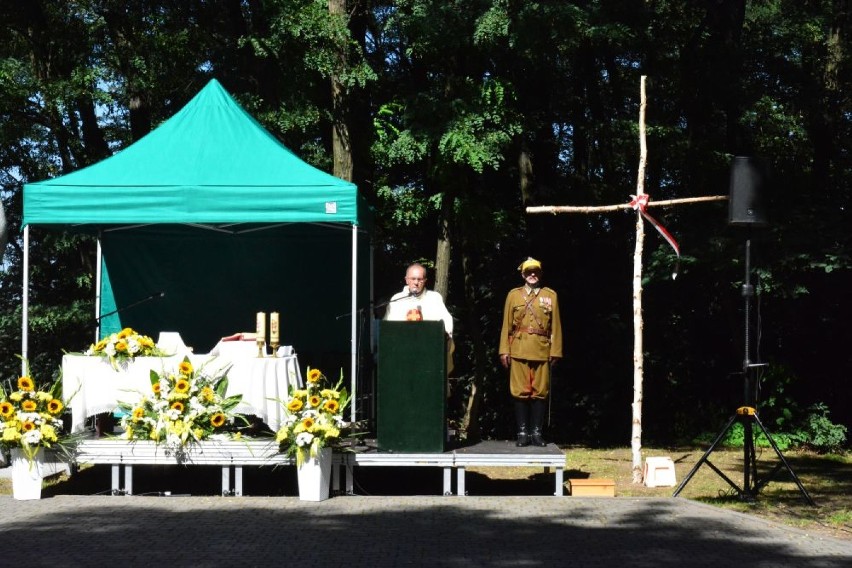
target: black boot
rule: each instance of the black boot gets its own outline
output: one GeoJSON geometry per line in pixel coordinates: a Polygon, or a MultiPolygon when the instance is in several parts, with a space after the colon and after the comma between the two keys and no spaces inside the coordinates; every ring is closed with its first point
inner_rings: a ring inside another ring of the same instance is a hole
{"type": "Polygon", "coordinates": [[[542,437],[542,433],[546,408],[546,400],[542,399],[533,399],[531,403],[531,422],[532,426],[531,439],[531,444],[535,446],[543,447],[547,445],[547,443],[542,437]]]}
{"type": "Polygon", "coordinates": [[[515,399],[515,413],[517,425],[517,438],[516,447],[524,447],[530,444],[528,425],[529,413],[529,402],[525,400],[521,400],[515,399]]]}

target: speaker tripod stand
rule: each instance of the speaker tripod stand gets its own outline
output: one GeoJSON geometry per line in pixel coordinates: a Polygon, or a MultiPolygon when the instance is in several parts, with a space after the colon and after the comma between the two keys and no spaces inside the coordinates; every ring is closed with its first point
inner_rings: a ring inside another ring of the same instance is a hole
{"type": "Polygon", "coordinates": [[[750,342],[751,328],[750,306],[754,291],[750,277],[751,240],[747,238],[745,248],[745,277],[742,292],[745,302],[744,310],[745,318],[745,354],[743,366],[745,404],[737,409],[717,436],[711,445],[676,489],[673,496],[677,496],[689,482],[704,462],[734,489],[743,501],[753,501],[765,485],[769,483],[782,467],[789,473],[807,503],[814,506],[814,502],[764,426],[755,407],[755,384],[753,380],[756,370],[765,365],[758,363],[752,363],[750,342]],[[708,459],[709,457],[737,420],[743,425],[743,483],[740,487],[708,459]],[[780,461],[763,479],[758,475],[756,454],[754,444],[755,424],[766,437],[780,461]]]}

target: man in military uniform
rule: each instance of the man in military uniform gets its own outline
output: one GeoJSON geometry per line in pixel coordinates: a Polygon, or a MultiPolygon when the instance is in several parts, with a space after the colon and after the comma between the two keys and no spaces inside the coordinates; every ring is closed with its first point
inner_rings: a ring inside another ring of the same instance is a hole
{"type": "Polygon", "coordinates": [[[550,369],[562,356],[562,330],[557,295],[552,289],[541,286],[542,267],[539,261],[530,257],[518,267],[525,284],[510,291],[506,298],[499,349],[499,355],[502,365],[510,371],[510,391],[514,401],[517,430],[517,446],[546,446],[542,432],[550,386],[550,369]]]}

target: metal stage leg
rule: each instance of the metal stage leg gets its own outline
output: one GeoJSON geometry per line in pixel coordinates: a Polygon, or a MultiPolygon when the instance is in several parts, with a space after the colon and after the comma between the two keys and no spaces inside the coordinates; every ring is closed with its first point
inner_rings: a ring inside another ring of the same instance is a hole
{"type": "Polygon", "coordinates": [[[224,496],[228,496],[232,495],[231,491],[230,480],[230,465],[222,466],[221,494],[224,496]]]}
{"type": "Polygon", "coordinates": [[[111,467],[111,489],[113,495],[118,495],[121,493],[120,480],[120,472],[121,464],[113,464],[111,467]]]}
{"type": "Polygon", "coordinates": [[[554,496],[564,496],[564,468],[557,467],[554,472],[555,476],[555,489],[554,496]]]}
{"type": "Polygon", "coordinates": [[[234,495],[239,497],[243,496],[243,470],[242,466],[237,465],[239,466],[235,466],[234,475],[234,495]]]}
{"type": "MultiPolygon", "coordinates": [[[[457,467],[457,496],[466,496],[465,479],[466,471],[465,467],[457,467]]],[[[452,490],[448,487],[449,483],[448,476],[451,468],[444,468],[445,475],[444,484],[444,494],[448,495],[452,494],[452,490]]]]}
{"type": "Polygon", "coordinates": [[[125,495],[133,495],[133,466],[128,464],[124,465],[125,491],[125,495]]]}

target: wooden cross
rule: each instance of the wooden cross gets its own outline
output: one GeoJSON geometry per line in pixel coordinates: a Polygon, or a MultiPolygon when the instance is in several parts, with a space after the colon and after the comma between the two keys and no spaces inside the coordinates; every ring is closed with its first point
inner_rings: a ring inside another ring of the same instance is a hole
{"type": "Polygon", "coordinates": [[[644,240],[644,219],[649,220],[674,247],[679,256],[677,245],[664,229],[643,209],[647,207],[660,207],[728,200],[727,196],[722,195],[674,199],[650,202],[644,189],[647,154],[645,119],[646,105],[646,76],[642,76],[640,83],[639,130],[640,152],[636,194],[631,202],[613,205],[593,206],[543,206],[527,207],[526,212],[531,214],[584,213],[591,214],[633,209],[637,210],[635,249],[633,263],[633,311],[634,333],[633,365],[634,371],[634,395],[632,405],[632,434],[631,438],[633,483],[643,483],[641,452],[643,384],[643,365],[642,270],[642,259],[644,240]]]}

